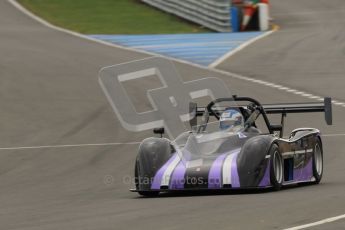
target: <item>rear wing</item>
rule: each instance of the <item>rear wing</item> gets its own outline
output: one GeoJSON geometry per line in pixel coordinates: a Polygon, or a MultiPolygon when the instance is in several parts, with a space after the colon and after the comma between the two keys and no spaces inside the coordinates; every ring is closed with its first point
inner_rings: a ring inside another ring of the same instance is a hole
{"type": "MultiPolygon", "coordinates": [[[[256,100],[251,98],[245,97],[241,97],[233,96],[233,98],[224,98],[218,99],[210,103],[209,105],[213,106],[215,103],[225,101],[246,101],[254,103],[260,109],[270,133],[277,131],[279,131],[281,136],[283,135],[284,123],[284,118],[290,113],[309,113],[324,112],[325,116],[325,120],[327,125],[332,125],[332,99],[329,97],[325,97],[323,102],[307,103],[297,103],[275,104],[270,104],[262,105],[256,100]],[[266,114],[281,114],[282,116],[280,125],[271,124],[266,114]]],[[[197,117],[203,115],[207,109],[206,107],[199,107],[194,103],[190,103],[190,111],[194,118],[190,120],[191,126],[195,126],[197,122],[197,117]]],[[[217,106],[217,108],[213,109],[213,113],[208,115],[219,117],[226,108],[217,106]]],[[[238,106],[244,109],[248,108],[245,106],[238,106]]]]}
{"type": "Polygon", "coordinates": [[[309,103],[299,103],[277,104],[270,104],[262,105],[263,108],[267,115],[268,114],[285,114],[285,115],[289,113],[307,113],[324,112],[325,114],[325,120],[327,124],[328,125],[332,125],[332,99],[329,97],[325,97],[323,102],[309,103]]]}

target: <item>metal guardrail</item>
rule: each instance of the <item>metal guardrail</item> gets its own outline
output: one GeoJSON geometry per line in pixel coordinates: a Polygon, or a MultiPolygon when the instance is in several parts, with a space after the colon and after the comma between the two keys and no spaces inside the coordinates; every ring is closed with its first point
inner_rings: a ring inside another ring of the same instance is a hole
{"type": "Polygon", "coordinates": [[[213,30],[221,32],[228,32],[231,30],[230,5],[231,5],[230,0],[142,0],[143,2],[167,12],[171,13],[188,20],[204,26],[213,30]]]}

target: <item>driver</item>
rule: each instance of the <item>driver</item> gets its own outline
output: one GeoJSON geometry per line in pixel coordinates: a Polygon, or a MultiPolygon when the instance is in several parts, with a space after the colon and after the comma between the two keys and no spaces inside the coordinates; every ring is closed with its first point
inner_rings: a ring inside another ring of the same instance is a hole
{"type": "Polygon", "coordinates": [[[236,127],[236,126],[241,127],[245,126],[244,125],[244,119],[242,115],[238,110],[230,108],[227,108],[222,114],[220,118],[220,128],[221,130],[225,130],[236,127]]]}

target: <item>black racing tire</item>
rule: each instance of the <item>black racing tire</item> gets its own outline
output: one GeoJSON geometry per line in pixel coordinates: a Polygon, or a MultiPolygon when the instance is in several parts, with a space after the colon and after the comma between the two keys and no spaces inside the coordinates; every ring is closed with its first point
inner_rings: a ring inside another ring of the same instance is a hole
{"type": "Polygon", "coordinates": [[[159,195],[159,191],[139,191],[139,186],[140,188],[139,184],[140,182],[139,177],[140,173],[139,173],[140,171],[138,170],[140,170],[138,162],[136,160],[135,167],[135,185],[139,195],[147,197],[155,197],[159,195]]]}
{"type": "Polygon", "coordinates": [[[323,172],[323,151],[321,142],[319,138],[317,138],[315,142],[313,154],[312,159],[313,171],[313,175],[315,179],[315,184],[319,184],[322,178],[323,172]]]}
{"type": "Polygon", "coordinates": [[[158,191],[138,191],[138,194],[142,196],[149,197],[156,197],[160,194],[159,193],[158,191]]]}
{"type": "Polygon", "coordinates": [[[278,147],[277,144],[273,144],[271,147],[269,152],[270,156],[270,180],[272,187],[273,185],[273,190],[277,191],[281,189],[283,181],[284,176],[284,172],[283,159],[278,147]]]}

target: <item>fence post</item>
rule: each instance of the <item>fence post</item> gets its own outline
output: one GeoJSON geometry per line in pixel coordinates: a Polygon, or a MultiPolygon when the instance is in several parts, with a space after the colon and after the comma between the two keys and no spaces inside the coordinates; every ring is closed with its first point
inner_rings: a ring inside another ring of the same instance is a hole
{"type": "Polygon", "coordinates": [[[264,3],[260,3],[258,4],[259,14],[259,27],[261,31],[267,31],[269,28],[269,15],[268,4],[264,3]]]}

